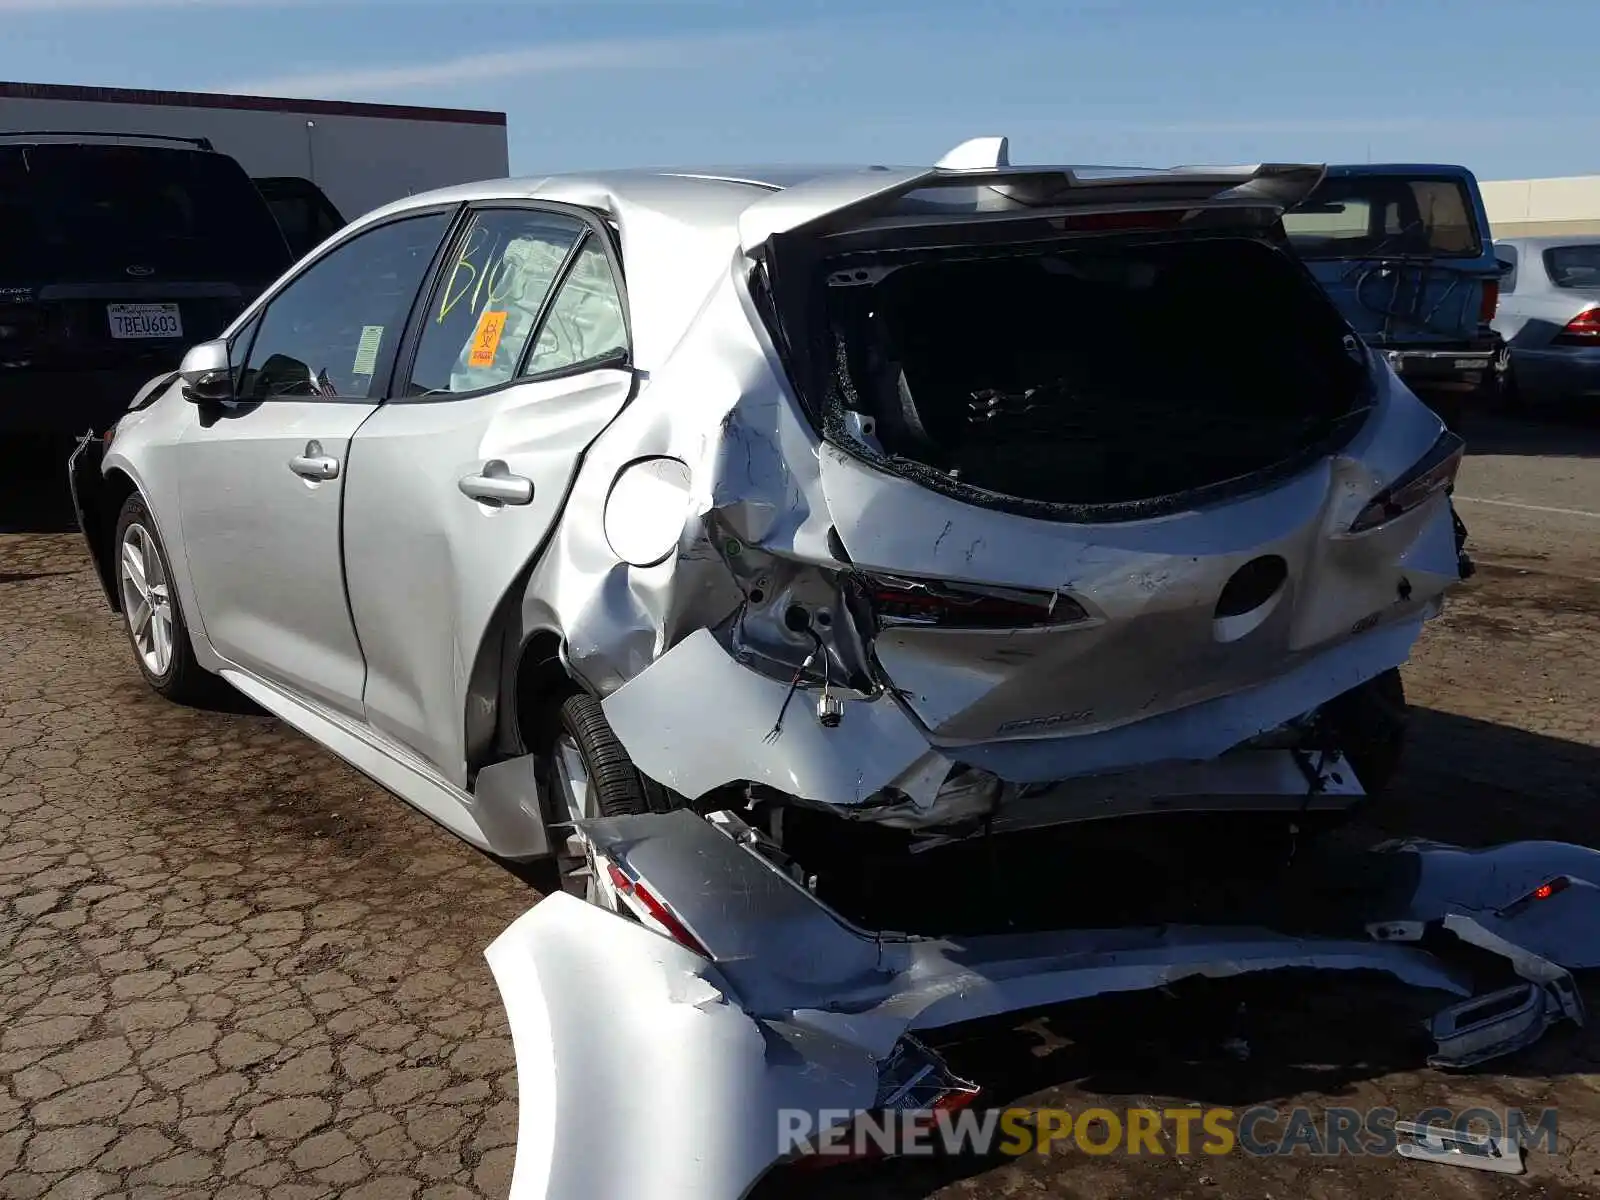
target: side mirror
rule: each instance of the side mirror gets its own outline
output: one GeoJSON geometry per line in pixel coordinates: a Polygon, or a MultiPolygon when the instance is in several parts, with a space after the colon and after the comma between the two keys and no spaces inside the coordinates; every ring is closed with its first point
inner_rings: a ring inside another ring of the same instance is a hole
{"type": "Polygon", "coordinates": [[[1516,262],[1504,259],[1497,259],[1499,274],[1503,277],[1508,275],[1516,269],[1516,262]]]}
{"type": "Polygon", "coordinates": [[[234,399],[234,381],[226,341],[219,339],[194,346],[185,355],[179,368],[184,398],[192,403],[203,405],[227,402],[234,399]]]}

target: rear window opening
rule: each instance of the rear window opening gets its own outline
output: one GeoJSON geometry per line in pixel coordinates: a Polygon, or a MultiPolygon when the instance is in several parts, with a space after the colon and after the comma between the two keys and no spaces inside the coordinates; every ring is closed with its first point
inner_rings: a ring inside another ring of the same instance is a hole
{"type": "Polygon", "coordinates": [[[1194,502],[1196,492],[1247,485],[1273,469],[1291,470],[1354,435],[1371,397],[1367,362],[1338,314],[1296,261],[1266,242],[1243,236],[1134,241],[1097,239],[1093,245],[1059,243],[1006,252],[860,256],[828,263],[827,313],[834,367],[827,396],[830,432],[848,445],[850,430],[865,434],[853,448],[956,495],[970,488],[1027,506],[1066,507],[1073,519],[1093,518],[1085,509],[1194,502]]]}

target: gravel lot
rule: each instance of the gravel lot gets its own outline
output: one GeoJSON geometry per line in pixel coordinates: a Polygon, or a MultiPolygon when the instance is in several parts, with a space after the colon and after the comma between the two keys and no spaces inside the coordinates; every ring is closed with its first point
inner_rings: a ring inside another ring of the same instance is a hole
{"type": "MultiPolygon", "coordinates": [[[[56,460],[29,452],[0,468],[0,658],[0,1200],[82,1197],[459,1198],[507,1195],[517,1112],[510,1036],[480,949],[536,898],[525,883],[452,838],[286,727],[244,704],[224,713],[176,709],[145,689],[61,503],[56,460]]],[[[834,1195],[1249,1196],[1600,1195],[1600,1035],[1555,1036],[1497,1073],[1448,1078],[1420,1069],[1341,1000],[1282,987],[1252,997],[1251,1062],[1216,1062],[1194,1051],[1195,1037],[1119,1012],[1060,1017],[983,1051],[991,1063],[1009,1055],[1018,1098],[1030,1103],[1274,1103],[1561,1107],[1562,1153],[1533,1156],[1521,1181],[1395,1160],[1091,1159],[1072,1152],[1019,1164],[966,1163],[829,1173],[834,1195]]],[[[1404,787],[1377,819],[1386,830],[1474,843],[1544,835],[1600,845],[1600,435],[1593,427],[1479,425],[1458,492],[1481,570],[1429,632],[1407,674],[1418,730],[1404,787]]]]}

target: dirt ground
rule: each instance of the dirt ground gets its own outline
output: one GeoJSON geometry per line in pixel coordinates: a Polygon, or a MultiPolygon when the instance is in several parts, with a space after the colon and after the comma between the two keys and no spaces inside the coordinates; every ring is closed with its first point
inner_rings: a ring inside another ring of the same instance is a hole
{"type": "MultiPolygon", "coordinates": [[[[79,1197],[412,1198],[505,1197],[517,1120],[514,1064],[503,1012],[480,950],[537,897],[524,884],[277,722],[240,702],[232,713],[175,709],[143,687],[117,622],[105,607],[50,466],[0,471],[0,1200],[79,1197]]],[[[982,1031],[948,1048],[955,1065],[1000,1081],[986,1101],[1073,1107],[1319,1105],[1560,1109],[1559,1152],[1531,1154],[1525,1178],[1507,1178],[1390,1158],[1093,1157],[1071,1150],[1017,1162],[908,1163],[782,1179],[766,1190],[787,1195],[1370,1198],[1600,1195],[1600,1034],[1554,1032],[1536,1049],[1484,1072],[1449,1077],[1422,1067],[1413,1040],[1376,1018],[1368,996],[1290,979],[1225,988],[1199,1008],[1245,1014],[1228,1027],[1251,1045],[1248,1061],[1219,1049],[1218,1022],[1169,1005],[1083,1005],[1018,1030],[982,1031]]],[[[1374,816],[1383,830],[1473,844],[1543,836],[1600,844],[1600,436],[1588,427],[1476,424],[1458,493],[1481,569],[1429,631],[1405,677],[1417,713],[1409,766],[1395,799],[1374,816]]]]}

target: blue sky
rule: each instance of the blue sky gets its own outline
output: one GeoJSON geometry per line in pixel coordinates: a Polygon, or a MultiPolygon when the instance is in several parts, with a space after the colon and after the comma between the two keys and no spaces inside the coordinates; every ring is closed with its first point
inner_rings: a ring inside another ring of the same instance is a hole
{"type": "Polygon", "coordinates": [[[518,172],[714,161],[929,161],[966,136],[1007,133],[1015,160],[1171,164],[1183,162],[1425,160],[1465,162],[1486,179],[1599,172],[1596,46],[1600,44],[1600,6],[1588,0],[1230,0],[855,0],[495,0],[0,0],[0,78],[20,81],[248,92],[499,109],[509,113],[512,166],[518,172]]]}

